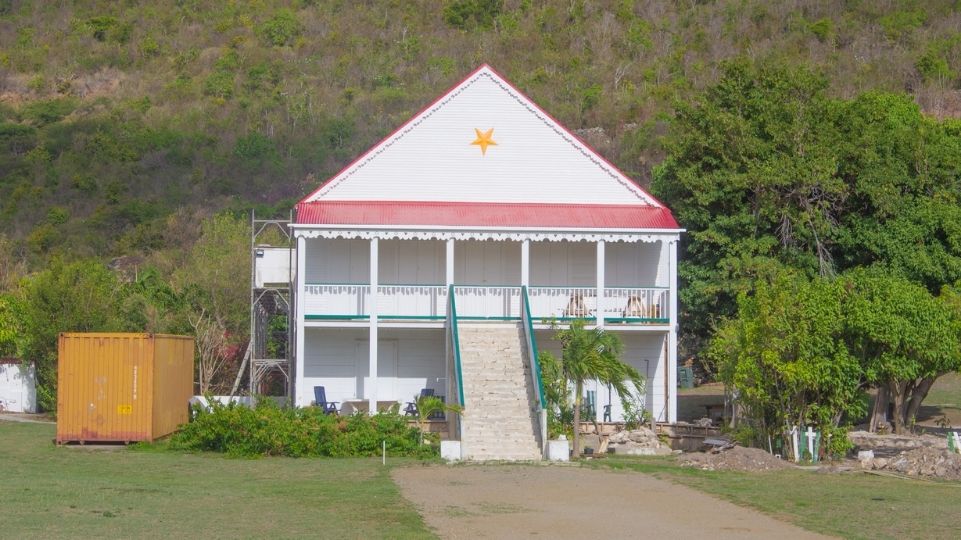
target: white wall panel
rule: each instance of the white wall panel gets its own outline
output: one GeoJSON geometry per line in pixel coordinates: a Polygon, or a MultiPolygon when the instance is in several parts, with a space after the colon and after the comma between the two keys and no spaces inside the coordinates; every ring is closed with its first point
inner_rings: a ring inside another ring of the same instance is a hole
{"type": "Polygon", "coordinates": [[[536,242],[532,243],[530,249],[531,263],[531,286],[571,286],[592,287],[596,286],[596,244],[591,242],[536,242]]]}
{"type": "Polygon", "coordinates": [[[384,285],[393,284],[405,284],[432,285],[445,284],[445,244],[441,241],[405,240],[382,240],[379,244],[379,282],[384,285]]]}
{"type": "Polygon", "coordinates": [[[627,243],[611,242],[606,245],[606,267],[605,282],[608,287],[638,287],[663,286],[667,285],[666,275],[662,276],[660,272],[661,264],[666,258],[666,254],[662,258],[662,242],[652,243],[627,243]]]}
{"type": "Polygon", "coordinates": [[[370,249],[368,240],[354,239],[306,239],[306,267],[305,271],[307,283],[369,283],[369,271],[370,249]]]}
{"type": "Polygon", "coordinates": [[[462,241],[456,243],[454,252],[455,256],[455,283],[469,285],[514,285],[519,286],[521,281],[521,242],[493,241],[462,241]]]}

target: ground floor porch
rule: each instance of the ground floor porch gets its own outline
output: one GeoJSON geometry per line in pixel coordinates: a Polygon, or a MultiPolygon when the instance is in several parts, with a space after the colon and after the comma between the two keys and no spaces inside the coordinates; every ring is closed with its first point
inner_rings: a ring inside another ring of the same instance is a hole
{"type": "MultiPolygon", "coordinates": [[[[314,387],[323,386],[327,400],[335,402],[346,412],[364,410],[368,403],[376,402],[379,409],[398,404],[402,409],[426,388],[450,403],[456,394],[456,380],[448,358],[447,330],[442,327],[425,328],[395,327],[386,325],[378,329],[376,371],[371,376],[370,347],[370,329],[362,326],[304,328],[304,350],[303,361],[295,378],[295,399],[298,406],[308,406],[314,398],[314,387]]],[[[673,421],[676,408],[676,391],[671,385],[668,348],[668,331],[617,331],[625,346],[622,360],[631,365],[645,377],[644,392],[635,401],[657,421],[673,421]]],[[[584,388],[584,399],[597,421],[623,422],[630,416],[616,392],[592,380],[584,388]]],[[[554,331],[543,329],[534,331],[539,349],[560,356],[561,344],[553,338],[554,331]]]]}

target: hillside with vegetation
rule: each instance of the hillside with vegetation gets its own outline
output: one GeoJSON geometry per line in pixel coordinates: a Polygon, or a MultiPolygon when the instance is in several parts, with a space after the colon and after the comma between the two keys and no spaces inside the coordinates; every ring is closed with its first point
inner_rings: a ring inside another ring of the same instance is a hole
{"type": "Polygon", "coordinates": [[[226,373],[246,340],[245,291],[234,284],[247,274],[245,213],[285,215],[295,201],[483,62],[489,64],[675,210],[686,234],[681,267],[684,347],[700,355],[719,331],[707,358],[725,381],[768,396],[765,380],[793,399],[790,404],[757,398],[755,413],[780,422],[784,413],[832,424],[865,412],[858,401],[865,388],[887,388],[909,421],[912,393],[925,394],[932,378],[961,366],[961,353],[946,336],[960,331],[961,199],[961,8],[950,2],[905,0],[826,2],[818,0],[616,1],[459,0],[246,2],[215,3],[196,1],[46,3],[0,0],[0,355],[20,355],[39,364],[45,407],[54,403],[55,333],[64,330],[118,329],[192,333],[206,343],[202,360],[226,373]],[[884,309],[909,300],[939,316],[884,309]],[[770,359],[774,355],[790,365],[741,362],[740,358],[770,359]],[[824,365],[844,367],[825,383],[824,365]],[[798,298],[810,299],[797,310],[782,310],[798,298]],[[791,315],[810,324],[781,326],[791,315]],[[808,342],[844,345],[806,349],[808,342]],[[917,330],[892,336],[889,327],[917,330]]]}

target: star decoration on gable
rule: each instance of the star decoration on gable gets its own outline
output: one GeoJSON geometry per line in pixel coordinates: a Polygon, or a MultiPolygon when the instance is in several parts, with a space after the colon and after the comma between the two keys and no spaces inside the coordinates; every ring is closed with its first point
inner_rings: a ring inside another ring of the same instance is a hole
{"type": "Polygon", "coordinates": [[[475,127],[476,139],[469,144],[480,146],[483,155],[486,155],[487,146],[497,146],[496,142],[492,140],[493,131],[494,129],[492,128],[483,133],[475,127]]]}

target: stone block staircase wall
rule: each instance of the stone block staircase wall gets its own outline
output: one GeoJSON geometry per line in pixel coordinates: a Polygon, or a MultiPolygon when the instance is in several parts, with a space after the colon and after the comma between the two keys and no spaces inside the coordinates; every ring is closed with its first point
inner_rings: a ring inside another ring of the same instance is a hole
{"type": "Polygon", "coordinates": [[[527,352],[526,337],[520,324],[483,323],[459,324],[459,336],[465,403],[465,413],[462,418],[461,436],[464,459],[479,461],[504,460],[509,461],[540,460],[542,456],[538,435],[536,404],[530,376],[530,363],[527,352]]]}

